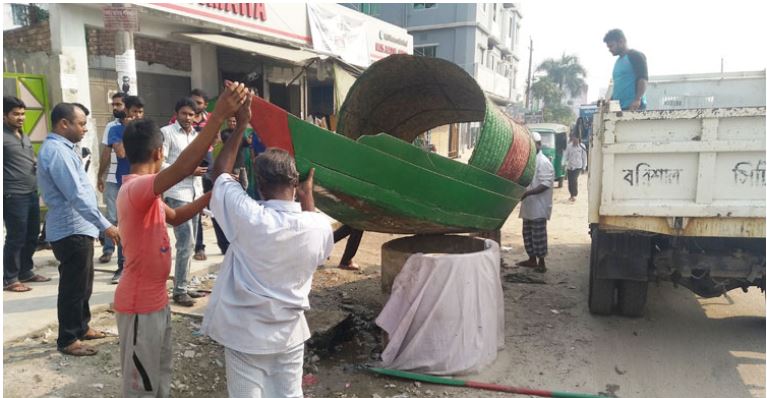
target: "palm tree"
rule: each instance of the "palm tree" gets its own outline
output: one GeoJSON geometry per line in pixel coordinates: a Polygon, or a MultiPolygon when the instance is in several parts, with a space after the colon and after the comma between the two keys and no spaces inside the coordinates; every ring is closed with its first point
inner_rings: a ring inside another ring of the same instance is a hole
{"type": "Polygon", "coordinates": [[[578,55],[570,55],[563,53],[560,59],[556,59],[550,58],[545,60],[537,67],[536,71],[544,71],[547,75],[557,86],[560,90],[568,92],[572,98],[579,95],[586,86],[585,79],[587,73],[584,67],[579,62],[578,55]]]}

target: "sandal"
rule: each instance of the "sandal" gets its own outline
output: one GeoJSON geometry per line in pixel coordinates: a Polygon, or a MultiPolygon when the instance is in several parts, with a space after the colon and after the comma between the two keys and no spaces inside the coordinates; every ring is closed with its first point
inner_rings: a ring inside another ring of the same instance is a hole
{"type": "Polygon", "coordinates": [[[38,274],[35,274],[35,275],[27,279],[23,280],[20,281],[22,282],[46,282],[51,281],[51,278],[38,274]]]}
{"type": "Polygon", "coordinates": [[[95,329],[89,328],[89,329],[86,333],[81,339],[84,340],[95,340],[105,338],[109,336],[104,332],[100,331],[99,331],[95,329]]]}
{"type": "Polygon", "coordinates": [[[14,292],[27,292],[33,289],[17,281],[5,286],[4,286],[3,290],[5,291],[14,292]]]}
{"type": "Polygon", "coordinates": [[[348,263],[350,264],[339,264],[338,268],[344,270],[355,271],[359,271],[360,269],[360,267],[356,264],[352,262],[348,263]]]}
{"type": "Polygon", "coordinates": [[[64,348],[60,348],[58,349],[62,354],[76,356],[92,356],[97,354],[98,350],[90,346],[83,344],[79,341],[75,341],[75,342],[64,348]]]}

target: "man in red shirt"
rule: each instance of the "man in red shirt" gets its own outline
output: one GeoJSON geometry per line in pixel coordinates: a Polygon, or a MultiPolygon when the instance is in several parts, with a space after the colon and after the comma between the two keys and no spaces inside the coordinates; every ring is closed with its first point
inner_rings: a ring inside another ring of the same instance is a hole
{"type": "Polygon", "coordinates": [[[171,248],[165,224],[178,225],[194,217],[209,203],[209,193],[186,205],[173,209],[164,204],[161,194],[193,173],[218,133],[217,128],[226,117],[234,113],[246,103],[248,92],[243,84],[228,82],[217,103],[213,122],[204,128],[199,137],[190,143],[173,164],[161,171],[163,160],[163,136],[158,126],[150,120],[132,121],[127,127],[123,137],[123,145],[130,164],[130,173],[124,177],[116,202],[121,231],[127,238],[122,240],[126,261],[121,280],[115,292],[114,306],[118,325],[124,397],[169,397],[172,365],[170,314],[166,284],[171,269],[171,248]]]}

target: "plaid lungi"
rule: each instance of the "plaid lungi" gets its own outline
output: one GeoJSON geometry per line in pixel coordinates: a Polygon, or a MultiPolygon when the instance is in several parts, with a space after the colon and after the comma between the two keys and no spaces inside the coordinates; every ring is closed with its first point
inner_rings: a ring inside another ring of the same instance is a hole
{"type": "Polygon", "coordinates": [[[545,257],[547,254],[547,218],[541,218],[533,220],[523,219],[523,237],[526,253],[531,257],[545,257]]]}

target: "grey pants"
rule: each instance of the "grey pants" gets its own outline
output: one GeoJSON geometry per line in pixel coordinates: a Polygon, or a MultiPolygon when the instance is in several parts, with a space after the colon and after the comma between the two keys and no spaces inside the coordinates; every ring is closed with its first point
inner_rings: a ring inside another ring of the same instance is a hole
{"type": "Polygon", "coordinates": [[[116,312],[119,337],[123,397],[130,398],[162,398],[169,397],[172,367],[172,350],[170,309],[167,304],[162,310],[146,314],[133,314],[116,312]]]}

